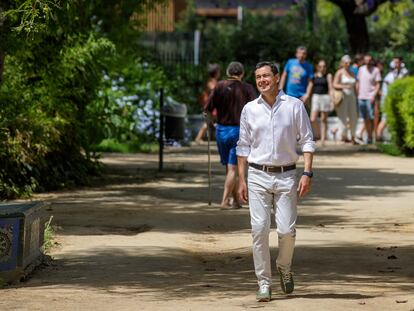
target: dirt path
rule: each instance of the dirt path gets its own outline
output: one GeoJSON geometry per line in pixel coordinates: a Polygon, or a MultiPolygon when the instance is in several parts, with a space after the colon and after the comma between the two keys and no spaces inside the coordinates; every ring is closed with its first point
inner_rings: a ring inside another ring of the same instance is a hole
{"type": "MultiPolygon", "coordinates": [[[[27,282],[18,287],[1,290],[0,310],[246,310],[256,308],[267,310],[414,310],[414,160],[393,157],[341,147],[335,153],[330,146],[319,153],[315,160],[315,175],[312,195],[300,202],[297,243],[294,266],[296,289],[293,295],[283,296],[274,275],[274,300],[266,305],[254,302],[256,287],[252,261],[248,210],[222,211],[215,206],[207,207],[206,164],[205,145],[192,148],[169,152],[166,156],[165,172],[157,173],[157,155],[105,155],[103,160],[108,166],[108,173],[95,181],[93,187],[41,195],[36,198],[51,201],[55,223],[59,226],[57,240],[61,244],[51,252],[56,264],[38,272],[27,282]]],[[[224,176],[221,165],[214,164],[214,201],[219,203],[224,176]]],[[[276,256],[276,233],[272,231],[273,258],[276,256]]],[[[219,158],[215,155],[212,160],[217,163],[219,158]]]]}

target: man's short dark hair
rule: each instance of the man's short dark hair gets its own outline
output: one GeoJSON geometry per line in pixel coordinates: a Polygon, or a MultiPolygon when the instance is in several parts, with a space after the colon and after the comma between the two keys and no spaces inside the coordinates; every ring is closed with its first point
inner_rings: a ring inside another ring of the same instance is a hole
{"type": "Polygon", "coordinates": [[[211,64],[209,64],[207,69],[209,77],[213,78],[217,76],[220,71],[220,65],[219,65],[215,63],[211,64]]]}
{"type": "Polygon", "coordinates": [[[267,61],[262,61],[264,62],[259,62],[256,66],[256,70],[263,67],[268,66],[272,69],[271,70],[273,73],[275,75],[279,73],[278,67],[277,67],[276,63],[267,61]]]}
{"type": "Polygon", "coordinates": [[[363,60],[364,56],[364,55],[360,53],[356,53],[358,54],[355,54],[354,58],[354,62],[357,63],[363,60]]]}
{"type": "Polygon", "coordinates": [[[296,51],[301,50],[306,51],[307,53],[307,48],[305,46],[301,45],[302,46],[298,46],[296,50],[296,51]]]}
{"type": "Polygon", "coordinates": [[[228,66],[226,72],[227,76],[241,76],[243,73],[244,75],[244,69],[243,65],[239,62],[233,61],[228,66]]]}

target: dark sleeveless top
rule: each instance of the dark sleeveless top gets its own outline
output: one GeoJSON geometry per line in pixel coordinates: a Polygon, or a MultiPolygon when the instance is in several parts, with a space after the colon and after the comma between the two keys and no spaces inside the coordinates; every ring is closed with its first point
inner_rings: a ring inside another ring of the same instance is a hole
{"type": "Polygon", "coordinates": [[[328,94],[329,90],[328,86],[327,75],[325,75],[321,77],[316,77],[315,75],[313,82],[314,82],[313,91],[314,94],[328,94]]]}

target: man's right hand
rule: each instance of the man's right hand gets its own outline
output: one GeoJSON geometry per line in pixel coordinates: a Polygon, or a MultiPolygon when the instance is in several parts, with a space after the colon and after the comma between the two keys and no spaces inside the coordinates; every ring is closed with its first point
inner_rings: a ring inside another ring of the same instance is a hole
{"type": "Polygon", "coordinates": [[[248,202],[248,192],[246,182],[242,180],[240,180],[239,183],[238,191],[239,199],[240,203],[244,203],[244,204],[248,202]]]}

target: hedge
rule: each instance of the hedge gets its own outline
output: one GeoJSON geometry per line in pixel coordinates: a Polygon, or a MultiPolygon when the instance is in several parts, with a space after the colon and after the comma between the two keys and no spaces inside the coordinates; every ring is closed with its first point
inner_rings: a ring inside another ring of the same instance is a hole
{"type": "Polygon", "coordinates": [[[392,140],[403,153],[409,156],[414,156],[414,77],[408,77],[394,82],[390,87],[385,102],[385,110],[389,124],[389,128],[392,136],[392,140]]]}

